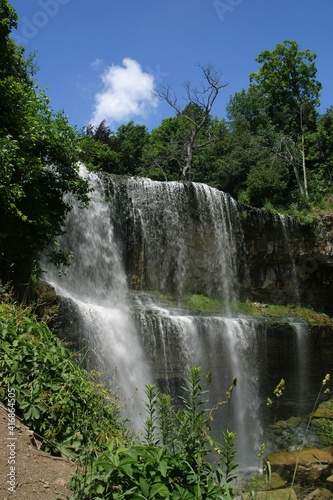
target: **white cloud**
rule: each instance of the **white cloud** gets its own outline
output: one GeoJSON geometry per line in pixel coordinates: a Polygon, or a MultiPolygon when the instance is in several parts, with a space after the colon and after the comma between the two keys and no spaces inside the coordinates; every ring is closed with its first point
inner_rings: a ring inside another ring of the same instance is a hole
{"type": "Polygon", "coordinates": [[[94,126],[99,125],[103,119],[109,124],[122,124],[127,122],[135,117],[145,118],[158,104],[158,98],[153,94],[154,88],[154,77],[153,75],[143,71],[138,62],[130,58],[125,58],[122,62],[122,66],[113,65],[107,68],[101,76],[103,84],[103,90],[95,95],[95,108],[92,115],[91,122],[94,126]]]}

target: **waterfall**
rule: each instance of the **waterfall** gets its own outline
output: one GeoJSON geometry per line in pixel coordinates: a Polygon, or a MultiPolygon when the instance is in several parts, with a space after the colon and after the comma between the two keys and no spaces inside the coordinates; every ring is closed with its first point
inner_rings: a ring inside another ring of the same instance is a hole
{"type": "Polygon", "coordinates": [[[309,334],[307,324],[300,322],[291,322],[292,327],[294,328],[295,334],[294,346],[296,370],[295,376],[299,382],[299,386],[298,405],[305,410],[309,409],[308,402],[311,400],[309,392],[309,370],[308,368],[310,364],[309,339],[309,334]]]}
{"type": "Polygon", "coordinates": [[[242,461],[242,467],[248,468],[255,463],[263,434],[261,414],[263,410],[260,373],[265,372],[265,352],[266,348],[265,337],[256,327],[256,323],[251,319],[214,316],[193,316],[182,310],[169,308],[144,295],[136,299],[136,318],[140,335],[143,339],[146,355],[155,378],[163,390],[172,394],[177,401],[177,396],[190,367],[194,365],[202,367],[203,378],[211,372],[211,381],[207,386],[209,393],[209,406],[212,407],[223,400],[225,403],[214,418],[215,422],[213,429],[215,439],[221,440],[222,431],[227,429],[237,433],[238,451],[242,461]],[[235,376],[238,381],[229,401],[226,394],[230,387],[235,376]]]}
{"type": "Polygon", "coordinates": [[[131,317],[127,297],[128,291],[126,278],[119,249],[115,240],[112,219],[112,204],[105,202],[105,194],[103,185],[98,176],[81,167],[81,175],[87,178],[93,189],[88,209],[81,209],[73,200],[73,208],[68,217],[66,225],[66,233],[59,241],[62,249],[73,252],[74,258],[65,275],[59,276],[56,270],[44,261],[42,265],[45,270],[44,277],[55,289],[58,295],[71,304],[73,316],[66,326],[65,336],[74,325],[77,334],[86,339],[88,347],[92,352],[91,356],[93,367],[101,372],[103,378],[120,386],[122,393],[128,404],[134,404],[136,424],[139,423],[143,409],[144,387],[150,380],[149,370],[144,360],[144,354],[131,317]],[[136,403],[132,403],[135,397],[136,403]]]}
{"type": "Polygon", "coordinates": [[[141,244],[141,254],[135,257],[142,267],[135,271],[139,283],[146,289],[169,293],[180,298],[187,292],[218,296],[224,299],[228,308],[238,296],[238,267],[240,260],[238,254],[242,246],[242,232],[239,214],[234,200],[227,194],[199,183],[160,182],[139,178],[130,178],[124,183],[111,180],[110,192],[122,207],[118,216],[121,220],[122,230],[126,226],[135,227],[136,240],[141,244]],[[127,207],[121,204],[125,198],[127,207]]]}
{"type": "Polygon", "coordinates": [[[295,261],[294,256],[291,250],[290,245],[290,236],[296,223],[294,219],[290,217],[281,214],[277,214],[278,220],[280,222],[282,230],[283,239],[286,251],[290,259],[291,267],[291,284],[293,288],[294,292],[294,304],[300,304],[300,299],[299,284],[297,276],[295,261]]]}
{"type": "MultiPolygon", "coordinates": [[[[132,409],[136,427],[140,429],[144,407],[144,388],[147,383],[156,383],[161,390],[171,393],[177,402],[185,378],[191,365],[201,366],[203,375],[212,372],[209,406],[226,401],[214,418],[214,437],[220,440],[222,430],[228,428],[237,434],[239,460],[244,468],[255,465],[263,434],[263,418],[269,369],[269,353],[267,329],[259,319],[232,315],[232,307],[239,294],[239,286],[246,263],[241,218],[235,201],[228,195],[203,184],[176,182],[158,182],[140,178],[123,178],[97,175],[82,168],[82,175],[86,177],[93,189],[89,208],[81,209],[74,203],[66,224],[66,234],[59,239],[62,249],[72,251],[75,257],[65,275],[59,277],[56,271],[43,260],[44,279],[53,285],[62,301],[63,335],[66,339],[76,339],[80,348],[86,340],[91,352],[89,367],[99,370],[105,378],[120,387],[125,400],[132,409]],[[191,313],[181,305],[185,294],[201,294],[219,297],[225,306],[223,315],[191,313]],[[236,375],[238,382],[230,400],[225,395],[236,375]]],[[[298,362],[298,375],[305,381],[300,393],[306,392],[306,353],[302,352],[298,362]]],[[[300,340],[295,349],[304,344],[304,331],[294,322],[292,327],[300,340]]],[[[283,229],[285,247],[288,251],[287,230],[283,229]]],[[[277,360],[276,365],[283,375],[282,360],[277,360]]]]}

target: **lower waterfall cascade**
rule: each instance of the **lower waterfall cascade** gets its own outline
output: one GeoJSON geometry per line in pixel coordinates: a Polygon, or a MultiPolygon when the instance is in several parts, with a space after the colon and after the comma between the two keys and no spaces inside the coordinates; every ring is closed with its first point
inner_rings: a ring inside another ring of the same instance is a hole
{"type": "MultiPolygon", "coordinates": [[[[237,376],[237,385],[227,409],[216,419],[216,439],[226,426],[237,434],[238,460],[243,468],[251,468],[258,463],[257,455],[263,439],[267,414],[266,401],[282,377],[292,381],[287,398],[308,407],[311,397],[307,366],[311,358],[310,336],[305,321],[288,318],[272,329],[268,320],[233,313],[232,306],[239,297],[242,280],[248,279],[247,258],[249,252],[244,242],[241,214],[235,201],[228,195],[202,184],[178,182],[158,182],[140,178],[117,179],[93,173],[82,167],[82,175],[88,179],[93,189],[89,206],[83,210],[74,203],[66,224],[66,233],[59,239],[62,249],[73,252],[73,262],[62,276],[43,258],[43,279],[54,287],[61,303],[62,325],[59,335],[74,344],[77,349],[89,346],[88,368],[94,368],[119,387],[137,429],[141,428],[144,412],[144,388],[147,383],[156,383],[163,392],[170,392],[176,399],[189,367],[193,365],[201,366],[203,375],[212,372],[209,404],[213,405],[224,399],[233,377],[237,376]],[[181,297],[188,293],[204,293],[208,296],[218,296],[225,304],[225,314],[197,314],[181,305],[181,297]],[[174,299],[171,306],[164,297],[171,295],[174,299]],[[277,338],[275,327],[281,332],[277,338]]],[[[282,216],[274,221],[280,226],[284,250],[288,251],[288,232],[292,231],[282,216]]],[[[296,284],[297,277],[294,256],[289,256],[289,274],[296,284]]],[[[295,297],[299,302],[299,290],[294,283],[295,297]]],[[[288,404],[282,411],[288,412],[288,404]]]]}

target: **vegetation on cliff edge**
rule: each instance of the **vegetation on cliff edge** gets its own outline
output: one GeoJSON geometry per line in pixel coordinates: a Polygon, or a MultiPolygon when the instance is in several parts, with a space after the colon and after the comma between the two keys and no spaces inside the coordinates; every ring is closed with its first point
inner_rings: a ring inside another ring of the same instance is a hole
{"type": "Polygon", "coordinates": [[[163,302],[175,307],[183,307],[188,309],[192,312],[198,314],[215,314],[213,313],[223,314],[227,312],[236,315],[240,314],[258,317],[263,317],[284,318],[291,317],[306,321],[312,325],[333,327],[333,319],[324,313],[319,313],[311,309],[292,304],[288,305],[281,305],[247,301],[246,302],[238,301],[228,304],[225,300],[215,297],[211,297],[200,294],[188,294],[184,297],[175,299],[175,298],[161,294],[158,292],[150,292],[163,302]]]}
{"type": "Polygon", "coordinates": [[[84,370],[79,363],[79,358],[69,351],[45,323],[38,321],[30,308],[17,305],[3,292],[1,296],[0,311],[0,399],[6,406],[9,390],[15,391],[16,414],[42,439],[42,448],[55,454],[74,458],[83,453],[93,455],[105,447],[110,439],[122,443],[126,437],[125,422],[120,410],[120,405],[117,395],[112,394],[111,389],[102,384],[97,373],[84,370]]]}

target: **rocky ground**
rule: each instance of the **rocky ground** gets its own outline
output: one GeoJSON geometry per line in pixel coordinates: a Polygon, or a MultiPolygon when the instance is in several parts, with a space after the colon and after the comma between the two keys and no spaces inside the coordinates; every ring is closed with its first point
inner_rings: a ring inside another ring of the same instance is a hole
{"type": "Polygon", "coordinates": [[[6,407],[0,403],[0,500],[49,500],[64,499],[69,495],[68,484],[76,469],[75,464],[60,458],[54,457],[38,449],[38,442],[31,431],[16,418],[14,428],[8,427],[8,415],[6,407]]]}

